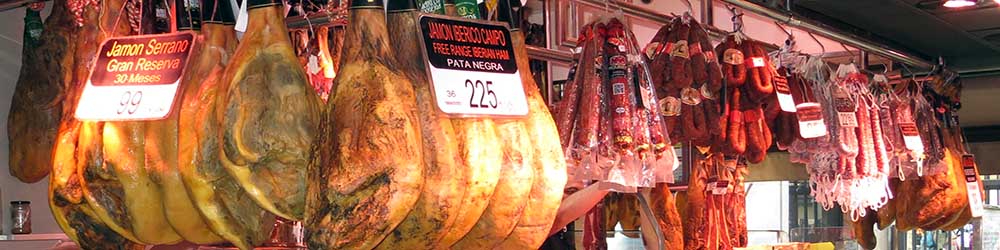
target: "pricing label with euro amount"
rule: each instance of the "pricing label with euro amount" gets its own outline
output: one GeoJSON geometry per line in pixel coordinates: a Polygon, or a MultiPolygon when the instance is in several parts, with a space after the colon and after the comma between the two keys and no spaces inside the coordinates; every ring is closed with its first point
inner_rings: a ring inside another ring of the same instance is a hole
{"type": "Polygon", "coordinates": [[[486,116],[509,117],[525,116],[528,112],[528,105],[514,53],[509,30],[506,26],[495,23],[424,14],[419,23],[423,31],[422,37],[429,77],[433,88],[435,101],[440,110],[449,116],[486,116]]]}
{"type": "Polygon", "coordinates": [[[167,34],[118,37],[105,40],[100,47],[95,62],[80,98],[75,115],[76,119],[99,121],[145,120],[164,119],[170,114],[184,70],[189,58],[191,49],[194,45],[194,35],[189,32],[167,34]]]}

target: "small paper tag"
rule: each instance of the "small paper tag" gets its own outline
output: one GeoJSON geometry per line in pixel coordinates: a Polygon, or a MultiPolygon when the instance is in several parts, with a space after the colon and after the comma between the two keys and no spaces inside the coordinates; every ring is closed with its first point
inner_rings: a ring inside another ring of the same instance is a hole
{"type": "Polygon", "coordinates": [[[755,68],[758,68],[766,66],[765,59],[762,57],[751,57],[751,66],[755,68]]]}
{"type": "Polygon", "coordinates": [[[310,55],[308,58],[307,69],[307,73],[312,74],[317,74],[320,70],[321,69],[319,65],[318,57],[314,55],[310,55]]]}
{"type": "Polygon", "coordinates": [[[723,58],[723,62],[726,63],[733,65],[738,65],[744,63],[744,56],[742,52],[736,49],[730,49],[724,50],[723,58]]]}
{"type": "Polygon", "coordinates": [[[729,185],[729,181],[727,180],[721,180],[715,183],[713,194],[718,195],[724,195],[728,193],[729,185]]]}
{"type": "Polygon", "coordinates": [[[686,59],[690,58],[688,43],[686,40],[681,40],[677,42],[676,42],[672,48],[671,47],[670,55],[672,56],[681,57],[686,59]]]}
{"type": "Polygon", "coordinates": [[[230,0],[233,6],[239,5],[240,7],[237,13],[237,18],[234,30],[241,32],[246,32],[248,21],[248,16],[246,0],[241,6],[236,0],[230,0]]]}
{"type": "Polygon", "coordinates": [[[924,146],[920,137],[919,132],[915,123],[911,122],[901,122],[898,124],[901,134],[903,135],[904,141],[906,148],[912,151],[924,151],[924,146]]]}
{"type": "Polygon", "coordinates": [[[652,60],[655,56],[659,54],[660,46],[661,48],[661,43],[657,42],[653,42],[649,44],[648,44],[644,50],[645,53],[648,59],[652,60]]]}
{"type": "Polygon", "coordinates": [[[703,98],[711,100],[716,100],[716,98],[714,94],[708,89],[709,84],[703,84],[701,88],[700,86],[700,93],[703,98]]]}
{"type": "Polygon", "coordinates": [[[671,96],[666,97],[661,99],[659,104],[660,106],[662,116],[676,116],[680,115],[681,103],[679,99],[675,97],[671,96]]]}
{"type": "Polygon", "coordinates": [[[821,107],[819,103],[813,103],[803,103],[796,106],[797,110],[796,114],[799,122],[799,129],[800,135],[804,138],[814,138],[827,135],[827,128],[823,119],[821,107]]]}
{"type": "Polygon", "coordinates": [[[984,212],[983,198],[979,184],[979,174],[975,162],[974,155],[970,154],[962,155],[961,161],[966,181],[969,203],[973,217],[981,217],[984,212]]]}
{"type": "Polygon", "coordinates": [[[701,96],[700,91],[692,88],[684,88],[681,92],[681,102],[688,105],[697,105],[701,103],[701,96]]]}
{"type": "Polygon", "coordinates": [[[782,111],[789,112],[796,112],[796,105],[794,99],[791,94],[787,81],[786,77],[774,77],[775,91],[777,94],[778,101],[782,111]]]}
{"type": "Polygon", "coordinates": [[[838,112],[838,118],[840,126],[845,127],[858,127],[858,124],[855,113],[851,112],[838,112]]]}

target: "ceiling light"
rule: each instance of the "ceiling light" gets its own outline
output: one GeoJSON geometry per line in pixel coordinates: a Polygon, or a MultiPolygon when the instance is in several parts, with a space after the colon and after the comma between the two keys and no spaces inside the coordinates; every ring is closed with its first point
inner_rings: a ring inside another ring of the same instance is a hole
{"type": "MultiPolygon", "coordinates": [[[[943,3],[944,8],[945,7],[952,8],[956,8],[967,7],[976,5],[976,1],[972,0],[948,0],[943,3]]],[[[1000,0],[993,0],[996,1],[1000,1],[1000,0]]]]}

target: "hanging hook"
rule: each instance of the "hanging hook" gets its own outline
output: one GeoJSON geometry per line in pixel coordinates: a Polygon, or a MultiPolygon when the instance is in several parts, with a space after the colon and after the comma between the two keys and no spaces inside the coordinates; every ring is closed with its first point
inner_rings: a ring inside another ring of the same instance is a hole
{"type": "Polygon", "coordinates": [[[729,11],[732,13],[733,31],[735,33],[741,33],[743,28],[743,24],[742,19],[743,13],[739,11],[736,7],[732,6],[729,6],[729,11]]]}
{"type": "Polygon", "coordinates": [[[852,51],[848,49],[844,43],[840,43],[840,45],[844,48],[845,52],[846,52],[850,55],[851,61],[850,61],[853,65],[856,61],[856,60],[855,56],[852,51]]]}
{"type": "Polygon", "coordinates": [[[684,3],[688,10],[687,14],[688,13],[694,14],[692,13],[694,13],[692,5],[690,1],[688,0],[683,0],[682,2],[684,3]]]}
{"type": "Polygon", "coordinates": [[[816,38],[814,34],[810,32],[808,32],[809,36],[821,47],[821,54],[826,54],[826,50],[825,47],[822,42],[819,41],[818,38],[816,38]]]}

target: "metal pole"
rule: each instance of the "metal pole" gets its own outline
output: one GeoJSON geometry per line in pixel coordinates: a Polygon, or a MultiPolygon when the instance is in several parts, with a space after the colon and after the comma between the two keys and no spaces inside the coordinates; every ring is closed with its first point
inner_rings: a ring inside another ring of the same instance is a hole
{"type": "Polygon", "coordinates": [[[713,0],[701,0],[701,23],[705,26],[714,26],[713,0]]]}
{"type": "Polygon", "coordinates": [[[936,64],[932,61],[929,61],[907,52],[876,43],[849,33],[844,32],[812,20],[779,12],[746,0],[722,0],[722,1],[762,16],[802,29],[813,32],[836,41],[844,43],[888,58],[920,68],[930,69],[936,64]]]}

